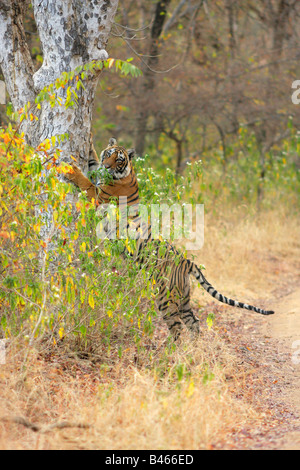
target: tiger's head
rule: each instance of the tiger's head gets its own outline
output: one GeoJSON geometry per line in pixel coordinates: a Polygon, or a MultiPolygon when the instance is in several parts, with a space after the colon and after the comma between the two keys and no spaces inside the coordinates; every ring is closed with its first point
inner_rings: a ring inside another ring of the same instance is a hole
{"type": "Polygon", "coordinates": [[[118,180],[122,179],[126,177],[131,173],[132,169],[132,165],[131,161],[135,155],[135,150],[133,149],[126,150],[124,147],[118,146],[116,139],[110,139],[108,147],[101,152],[100,158],[101,166],[105,168],[111,174],[114,179],[118,180]]]}

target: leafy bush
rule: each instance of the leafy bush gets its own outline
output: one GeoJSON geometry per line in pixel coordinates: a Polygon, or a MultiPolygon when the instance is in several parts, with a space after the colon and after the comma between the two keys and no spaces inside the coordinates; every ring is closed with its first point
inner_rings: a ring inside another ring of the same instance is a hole
{"type": "MultiPolygon", "coordinates": [[[[31,343],[36,337],[53,345],[71,337],[76,339],[77,346],[95,349],[100,341],[110,348],[115,339],[121,352],[123,339],[130,335],[138,344],[142,336],[153,331],[153,320],[156,316],[154,301],[156,288],[155,281],[149,278],[149,266],[139,267],[129,260],[124,261],[120,254],[128,240],[108,240],[98,243],[96,235],[96,227],[100,219],[95,210],[82,192],[72,205],[75,189],[69,184],[61,182],[59,178],[68,168],[66,164],[57,166],[58,155],[48,156],[52,144],[48,139],[36,149],[31,148],[10,127],[0,132],[0,163],[1,167],[0,184],[0,307],[2,335],[6,337],[21,334],[31,343]],[[47,214],[54,222],[46,240],[43,231],[47,222],[47,214]]],[[[190,185],[201,173],[201,167],[198,163],[192,168],[188,177],[177,180],[171,170],[164,181],[147,164],[145,160],[136,161],[136,170],[140,183],[142,200],[145,204],[178,201],[183,193],[187,200],[189,193],[182,184],[190,180],[190,185]]]]}
{"type": "Polygon", "coordinates": [[[203,172],[205,176],[201,188],[203,201],[207,210],[213,210],[217,206],[236,204],[246,204],[249,210],[260,208],[275,208],[277,204],[289,205],[293,208],[299,206],[300,201],[299,194],[300,175],[298,161],[299,163],[300,139],[300,133],[294,128],[292,120],[289,125],[290,134],[279,144],[268,151],[263,149],[252,132],[242,126],[239,131],[239,135],[232,146],[228,151],[228,159],[225,163],[222,150],[215,149],[208,153],[203,153],[201,157],[203,162],[203,172]]]}

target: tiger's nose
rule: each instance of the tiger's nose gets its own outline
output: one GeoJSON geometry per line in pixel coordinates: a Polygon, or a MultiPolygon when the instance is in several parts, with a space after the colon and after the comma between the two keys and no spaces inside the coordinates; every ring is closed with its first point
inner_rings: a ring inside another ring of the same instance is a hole
{"type": "Polygon", "coordinates": [[[108,163],[104,163],[104,167],[107,169],[111,167],[110,166],[108,163]]]}

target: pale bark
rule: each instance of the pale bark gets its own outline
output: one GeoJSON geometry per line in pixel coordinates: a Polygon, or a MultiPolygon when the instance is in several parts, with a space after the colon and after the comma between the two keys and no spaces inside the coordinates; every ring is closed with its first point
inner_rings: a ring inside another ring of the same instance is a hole
{"type": "MultiPolygon", "coordinates": [[[[24,107],[27,102],[34,102],[35,96],[33,81],[34,67],[26,40],[23,24],[23,13],[28,6],[29,0],[22,1],[0,0],[0,64],[10,98],[13,105],[16,110],[24,107]]],[[[23,128],[26,133],[26,126],[24,122],[23,128]]]]}
{"type": "MultiPolygon", "coordinates": [[[[83,2],[79,0],[33,0],[32,4],[38,31],[43,51],[43,63],[41,68],[34,73],[33,64],[26,41],[23,25],[23,13],[29,2],[25,0],[0,0],[0,64],[13,105],[16,110],[22,108],[28,101],[33,103],[37,95],[42,89],[55,81],[64,72],[69,72],[77,67],[93,61],[106,59],[108,55],[105,49],[118,4],[118,0],[94,0],[90,2],[83,2]]],[[[91,133],[92,111],[98,78],[96,74],[85,81],[85,88],[78,91],[78,106],[67,109],[63,106],[51,108],[47,102],[42,103],[42,109],[38,115],[39,120],[22,126],[28,142],[35,147],[42,141],[55,135],[69,134],[69,139],[58,146],[62,149],[61,158],[66,161],[70,161],[70,155],[76,156],[84,170],[87,166],[87,162],[91,149],[91,133]]],[[[66,91],[60,90],[60,96],[64,97],[66,91]]]]}
{"type": "MultiPolygon", "coordinates": [[[[80,0],[32,0],[32,5],[43,52],[43,65],[35,73],[33,63],[27,43],[23,23],[23,13],[29,5],[29,0],[0,0],[0,64],[11,100],[15,110],[22,108],[29,102],[33,104],[39,92],[59,78],[63,72],[69,72],[87,63],[107,59],[108,55],[105,49],[119,0],[95,0],[87,2],[80,0]]],[[[83,170],[87,169],[89,157],[93,150],[91,135],[92,111],[99,74],[89,74],[84,83],[85,89],[77,90],[78,104],[67,109],[64,105],[52,108],[47,101],[41,102],[41,109],[33,111],[38,117],[38,121],[23,120],[21,130],[25,132],[26,141],[35,148],[46,139],[68,133],[69,139],[54,145],[53,151],[57,146],[61,150],[60,159],[67,162],[72,161],[70,157],[74,156],[83,170]]],[[[49,244],[47,248],[51,249],[51,240],[55,235],[51,207],[43,214],[39,214],[42,219],[41,237],[49,244]]],[[[59,90],[59,96],[64,102],[69,84],[59,90]]],[[[42,176],[48,174],[45,169],[42,176]]]]}

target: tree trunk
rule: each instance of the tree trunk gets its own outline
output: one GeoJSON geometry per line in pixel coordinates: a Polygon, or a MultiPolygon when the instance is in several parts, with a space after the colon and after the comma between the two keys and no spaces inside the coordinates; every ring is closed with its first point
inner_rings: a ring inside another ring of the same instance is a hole
{"type": "MultiPolygon", "coordinates": [[[[289,0],[279,0],[278,11],[274,14],[273,23],[273,53],[276,60],[280,59],[282,55],[283,44],[286,33],[286,28],[289,18],[290,14],[294,7],[296,2],[289,0]]],[[[277,68],[279,64],[277,64],[276,67],[277,68]]],[[[276,72],[276,69],[273,70],[276,72]]]]}
{"type": "MultiPolygon", "coordinates": [[[[108,55],[105,49],[119,0],[95,0],[91,2],[83,2],[79,0],[32,0],[32,5],[43,52],[43,64],[36,73],[27,43],[23,23],[25,9],[29,7],[29,0],[0,0],[0,64],[14,109],[19,110],[29,102],[33,105],[39,92],[59,78],[63,72],[69,72],[86,63],[107,59],[108,55]]],[[[89,74],[84,84],[85,88],[78,90],[78,103],[75,107],[57,106],[52,108],[49,102],[42,100],[40,110],[33,113],[39,117],[37,121],[24,120],[21,129],[24,133],[28,143],[35,148],[46,139],[68,133],[69,138],[55,143],[53,150],[60,149],[60,161],[71,162],[70,156],[74,156],[83,170],[87,169],[89,157],[93,150],[91,134],[92,111],[99,74],[89,74]]],[[[53,247],[54,229],[52,210],[50,206],[47,211],[42,213],[37,210],[37,214],[42,220],[40,235],[50,251],[53,247]]],[[[62,101],[67,97],[68,84],[65,89],[60,87],[58,94],[62,101]]],[[[47,170],[43,170],[42,178],[47,175],[47,170]]],[[[70,203],[74,202],[70,196],[70,203]]]]}
{"type": "MultiPolygon", "coordinates": [[[[35,94],[33,83],[34,66],[26,40],[23,24],[23,15],[30,1],[26,0],[22,1],[2,0],[0,2],[0,64],[10,98],[15,109],[16,110],[23,108],[27,102],[34,102],[35,94]]],[[[23,129],[27,136],[26,124],[24,121],[23,129]]]]}
{"type": "Polygon", "coordinates": [[[143,73],[144,71],[137,99],[137,108],[139,111],[137,115],[136,128],[136,140],[135,144],[137,155],[143,155],[145,146],[145,141],[147,130],[148,119],[151,112],[149,108],[151,107],[151,99],[153,99],[153,92],[155,85],[155,73],[154,69],[158,62],[159,41],[167,15],[167,10],[171,0],[157,0],[154,18],[152,26],[148,54],[148,59],[144,62],[143,73]]]}
{"type": "Polygon", "coordinates": [[[183,141],[181,140],[177,140],[176,143],[177,154],[176,169],[176,175],[179,175],[181,172],[182,159],[183,155],[182,148],[183,141]]]}
{"type": "MultiPolygon", "coordinates": [[[[103,60],[109,57],[105,49],[113,20],[118,6],[118,0],[99,0],[91,2],[82,2],[78,0],[32,0],[32,5],[43,51],[43,63],[41,68],[34,73],[34,67],[26,41],[23,23],[23,13],[29,4],[29,0],[0,0],[0,63],[11,100],[15,110],[22,109],[27,102],[33,103],[38,93],[45,87],[54,82],[64,72],[69,72],[77,67],[94,60],[103,60]]],[[[67,109],[63,106],[57,106],[53,108],[46,102],[41,103],[41,111],[37,113],[39,120],[28,123],[23,122],[23,128],[27,141],[34,147],[44,140],[56,135],[68,134],[70,138],[59,145],[62,160],[70,162],[70,155],[77,157],[81,165],[85,170],[91,149],[91,132],[92,112],[98,76],[92,75],[85,82],[85,89],[78,90],[78,105],[67,109]]],[[[60,96],[64,99],[67,90],[60,90],[60,96]]]]}
{"type": "Polygon", "coordinates": [[[238,132],[239,127],[238,110],[238,102],[239,98],[237,82],[234,77],[236,72],[235,71],[236,60],[237,44],[235,33],[236,21],[235,0],[226,0],[226,7],[228,19],[228,26],[229,48],[230,53],[229,57],[228,70],[228,74],[230,78],[232,109],[232,126],[235,132],[238,132]]]}

